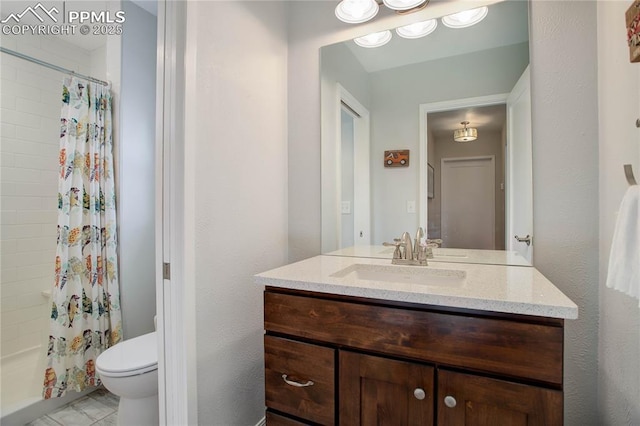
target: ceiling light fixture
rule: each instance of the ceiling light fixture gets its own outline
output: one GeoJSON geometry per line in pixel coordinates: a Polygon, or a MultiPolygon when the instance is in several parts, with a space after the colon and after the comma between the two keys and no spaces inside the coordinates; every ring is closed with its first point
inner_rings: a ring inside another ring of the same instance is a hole
{"type": "Polygon", "coordinates": [[[359,46],[368,48],[372,48],[379,47],[387,43],[392,39],[392,35],[389,30],[373,33],[360,37],[354,39],[354,42],[359,46]]]}
{"type": "Polygon", "coordinates": [[[383,0],[384,5],[391,9],[399,11],[403,11],[415,8],[426,2],[423,0],[383,0]]]}
{"type": "Polygon", "coordinates": [[[469,27],[476,24],[482,20],[487,16],[488,12],[487,6],[478,8],[464,11],[442,17],[442,21],[445,26],[452,28],[464,28],[469,27]]]}
{"type": "Polygon", "coordinates": [[[415,39],[426,36],[434,31],[437,27],[437,19],[431,19],[429,20],[415,23],[397,28],[396,31],[398,35],[404,38],[411,39],[415,39]]]}
{"type": "Polygon", "coordinates": [[[365,22],[375,17],[379,10],[379,6],[375,0],[342,0],[337,6],[335,10],[336,17],[340,20],[347,23],[353,24],[365,22]]]}
{"type": "Polygon", "coordinates": [[[464,121],[460,123],[463,125],[463,129],[458,129],[454,131],[454,141],[459,142],[468,142],[473,141],[477,139],[477,128],[468,128],[469,121],[464,121]]]}

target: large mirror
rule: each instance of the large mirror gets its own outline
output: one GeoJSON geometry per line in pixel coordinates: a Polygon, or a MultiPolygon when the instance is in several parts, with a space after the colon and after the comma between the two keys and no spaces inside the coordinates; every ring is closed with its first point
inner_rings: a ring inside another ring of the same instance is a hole
{"type": "Polygon", "coordinates": [[[322,253],[329,254],[390,258],[394,250],[381,246],[407,231],[413,234],[421,226],[431,239],[442,239],[442,250],[436,250],[434,261],[448,261],[530,265],[532,252],[531,127],[529,68],[528,1],[507,0],[490,5],[487,16],[478,24],[465,28],[451,29],[437,19],[437,28],[429,35],[416,39],[401,38],[393,28],[391,42],[376,48],[362,48],[352,40],[322,47],[320,53],[322,168],[322,253]],[[463,132],[464,123],[478,138],[465,142],[454,142],[454,131],[463,132]]]}

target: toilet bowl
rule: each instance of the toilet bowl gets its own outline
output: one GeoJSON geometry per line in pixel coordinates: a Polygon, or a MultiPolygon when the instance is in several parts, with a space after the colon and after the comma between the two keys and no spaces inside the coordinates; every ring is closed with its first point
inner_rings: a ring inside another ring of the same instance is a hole
{"type": "Polygon", "coordinates": [[[118,424],[124,426],[134,425],[145,426],[156,426],[159,422],[157,362],[158,363],[156,331],[132,339],[126,340],[113,346],[98,356],[96,363],[96,371],[99,375],[104,387],[112,393],[120,397],[118,412],[118,424]]]}

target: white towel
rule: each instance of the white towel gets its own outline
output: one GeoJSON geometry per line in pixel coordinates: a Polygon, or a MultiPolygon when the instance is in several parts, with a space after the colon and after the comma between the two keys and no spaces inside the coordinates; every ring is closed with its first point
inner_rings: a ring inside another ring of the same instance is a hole
{"type": "Polygon", "coordinates": [[[618,290],[636,298],[640,299],[640,185],[632,185],[627,190],[620,205],[611,247],[606,286],[618,290]]]}

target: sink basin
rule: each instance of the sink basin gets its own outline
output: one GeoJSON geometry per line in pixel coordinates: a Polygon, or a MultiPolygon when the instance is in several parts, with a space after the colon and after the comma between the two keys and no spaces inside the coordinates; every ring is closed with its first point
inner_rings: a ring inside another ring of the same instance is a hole
{"type": "Polygon", "coordinates": [[[350,278],[358,280],[395,283],[441,286],[459,286],[463,284],[466,278],[466,271],[460,270],[433,268],[418,266],[373,265],[371,264],[354,264],[331,275],[331,277],[338,278],[350,278]]]}

